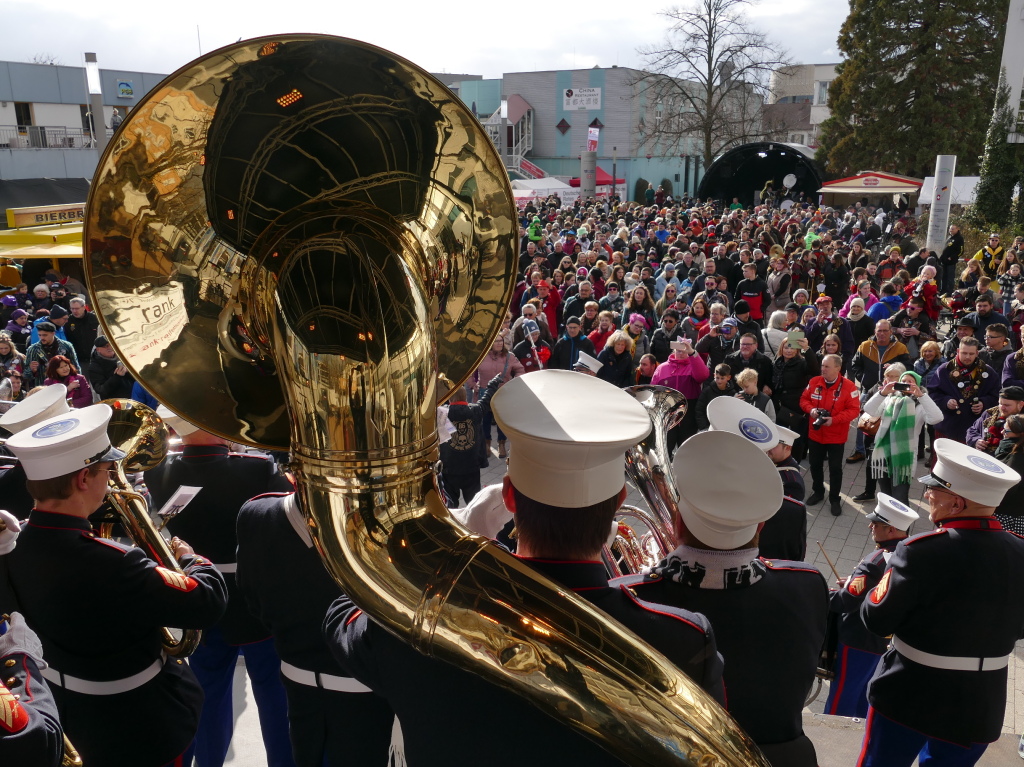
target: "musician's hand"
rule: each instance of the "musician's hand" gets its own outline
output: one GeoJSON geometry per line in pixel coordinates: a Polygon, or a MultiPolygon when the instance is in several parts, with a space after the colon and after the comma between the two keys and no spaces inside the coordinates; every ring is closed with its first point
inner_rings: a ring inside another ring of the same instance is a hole
{"type": "Polygon", "coordinates": [[[180,561],[184,556],[194,556],[195,552],[191,546],[177,537],[173,537],[169,543],[172,553],[176,559],[180,561]]]}
{"type": "Polygon", "coordinates": [[[25,653],[40,661],[43,659],[43,650],[41,642],[36,634],[26,623],[23,616],[18,612],[13,612],[9,615],[7,632],[0,637],[0,656],[9,655],[17,653],[25,653]]]}
{"type": "Polygon", "coordinates": [[[4,510],[0,510],[0,555],[4,555],[9,553],[14,549],[21,527],[19,520],[12,514],[4,510]]]}

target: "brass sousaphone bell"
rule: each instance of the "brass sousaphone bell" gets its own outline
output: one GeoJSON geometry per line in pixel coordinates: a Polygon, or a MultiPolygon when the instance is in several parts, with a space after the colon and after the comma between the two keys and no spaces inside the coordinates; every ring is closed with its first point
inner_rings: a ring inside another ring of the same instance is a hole
{"type": "Polygon", "coordinates": [[[241,42],[204,56],[164,80],[132,111],[113,138],[97,169],[88,206],[85,236],[89,281],[107,335],[137,379],[169,406],[203,428],[238,442],[292,451],[298,501],[325,564],[345,592],[380,624],[422,652],[472,671],[521,695],[633,765],[766,765],[744,732],[699,687],[625,628],[452,519],[435,489],[437,377],[441,372],[458,385],[474,370],[500,327],[516,280],[517,218],[506,170],[481,125],[448,89],[427,73],[386,51],[353,40],[313,35],[284,35],[241,42]]]}

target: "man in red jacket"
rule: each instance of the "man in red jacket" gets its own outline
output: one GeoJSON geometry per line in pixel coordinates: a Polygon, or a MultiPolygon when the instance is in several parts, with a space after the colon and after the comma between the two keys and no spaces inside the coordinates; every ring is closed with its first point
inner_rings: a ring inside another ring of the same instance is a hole
{"type": "Polygon", "coordinates": [[[854,383],[841,375],[842,358],[831,354],[824,357],[821,364],[821,375],[811,379],[800,400],[802,410],[809,415],[810,426],[808,430],[809,446],[808,457],[812,479],[812,495],[807,502],[808,508],[817,505],[824,499],[824,463],[827,457],[830,471],[829,497],[831,515],[838,516],[842,513],[840,492],[842,485],[843,452],[851,422],[858,417],[860,406],[859,397],[854,383]]]}

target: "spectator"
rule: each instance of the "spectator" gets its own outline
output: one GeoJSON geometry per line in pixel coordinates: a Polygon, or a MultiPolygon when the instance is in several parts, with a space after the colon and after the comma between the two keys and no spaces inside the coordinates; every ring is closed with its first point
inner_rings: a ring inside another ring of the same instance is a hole
{"type": "Polygon", "coordinates": [[[633,359],[633,343],[628,334],[621,330],[615,332],[611,335],[597,358],[602,366],[597,372],[597,377],[621,388],[632,385],[633,359]]]}
{"type": "Polygon", "coordinates": [[[820,349],[825,336],[835,334],[840,337],[844,350],[851,350],[844,353],[847,363],[855,348],[852,331],[847,320],[840,317],[834,312],[832,298],[826,295],[822,295],[816,300],[815,305],[817,312],[813,320],[806,324],[807,337],[812,349],[820,349]]]}
{"type": "Polygon", "coordinates": [[[565,301],[563,308],[565,317],[573,316],[580,317],[584,314],[584,309],[588,301],[593,301],[593,287],[590,281],[585,279],[577,283],[578,287],[578,294],[565,301]]]}
{"type": "Polygon", "coordinates": [[[976,254],[972,257],[972,260],[979,262],[986,275],[992,278],[996,276],[997,270],[1004,254],[1004,249],[1000,242],[1000,236],[994,232],[989,235],[988,240],[976,254]]]}
{"type": "Polygon", "coordinates": [[[742,265],[743,278],[735,288],[735,301],[744,300],[748,305],[751,319],[757,323],[759,328],[763,325],[765,314],[771,304],[771,297],[767,282],[758,275],[756,266],[752,263],[742,265]]]}
{"type": "Polygon", "coordinates": [[[540,329],[541,333],[541,339],[548,343],[552,342],[552,337],[551,330],[547,323],[547,315],[540,311],[536,303],[530,301],[523,305],[521,312],[521,316],[514,321],[511,326],[512,334],[512,345],[513,347],[525,339],[525,334],[523,328],[524,323],[528,321],[535,321],[540,329]]]}
{"type": "Polygon", "coordinates": [[[56,325],[47,322],[39,324],[36,328],[39,335],[39,341],[29,346],[26,352],[26,358],[27,368],[24,372],[25,377],[24,386],[29,391],[36,386],[42,385],[46,377],[47,366],[52,358],[59,355],[67,358],[71,365],[77,370],[79,366],[77,357],[73,346],[69,342],[56,338],[56,325]]]}
{"type": "Polygon", "coordinates": [[[771,259],[771,269],[766,280],[768,288],[769,308],[773,310],[785,309],[791,300],[790,295],[793,283],[791,270],[787,259],[783,256],[776,256],[771,259]]]}
{"type": "Polygon", "coordinates": [[[29,344],[33,328],[29,324],[29,314],[24,310],[19,308],[14,310],[4,332],[10,337],[18,352],[25,353],[29,344]]]}
{"type": "Polygon", "coordinates": [[[941,365],[935,375],[934,383],[929,389],[929,394],[943,413],[944,417],[941,423],[936,426],[936,436],[948,438],[962,443],[966,441],[967,431],[980,414],[997,403],[999,387],[998,377],[993,370],[983,363],[979,357],[980,343],[976,338],[962,338],[954,358],[941,365]]]}
{"type": "Polygon", "coordinates": [[[967,317],[975,319],[977,331],[982,332],[990,325],[994,323],[999,323],[1009,328],[1010,322],[1004,315],[998,312],[994,311],[992,297],[985,295],[980,295],[975,302],[976,311],[968,314],[967,317]]]}
{"type": "MultiPolygon", "coordinates": [[[[517,376],[524,374],[525,370],[516,356],[509,351],[506,341],[507,333],[495,338],[489,351],[482,361],[477,371],[477,381],[491,381],[496,375],[501,374],[501,386],[517,376]]],[[[495,423],[489,408],[484,411],[482,427],[485,443],[485,453],[489,456],[491,452],[491,426],[495,423]]],[[[506,447],[506,437],[503,433],[500,426],[497,426],[499,448],[497,458],[502,459],[507,458],[506,447]]]]}
{"type": "Polygon", "coordinates": [[[768,325],[762,333],[765,354],[774,362],[780,352],[782,346],[786,341],[788,337],[788,333],[786,329],[787,319],[787,312],[783,310],[775,310],[769,319],[768,325]]]}
{"type": "Polygon", "coordinates": [[[52,324],[56,327],[56,337],[61,340],[67,340],[63,325],[66,325],[69,312],[59,305],[55,305],[47,312],[43,312],[33,323],[31,339],[31,343],[36,343],[38,340],[38,325],[45,322],[52,324]]]}
{"type": "Polygon", "coordinates": [[[481,464],[478,442],[482,436],[483,414],[490,411],[489,401],[503,381],[500,373],[488,382],[485,392],[475,404],[468,403],[466,386],[458,386],[447,399],[446,419],[454,427],[440,444],[441,476],[445,492],[454,504],[458,505],[461,497],[465,504],[469,504],[481,488],[481,464]]]}
{"type": "Polygon", "coordinates": [[[660,326],[653,333],[651,339],[651,352],[659,363],[667,361],[671,352],[671,343],[683,336],[683,330],[680,324],[680,313],[675,309],[669,308],[662,314],[660,326]]]}
{"type": "Polygon", "coordinates": [[[735,381],[740,390],[736,397],[755,407],[766,415],[774,423],[776,419],[775,408],[770,397],[762,391],[758,385],[758,374],[755,369],[748,367],[739,371],[735,376],[735,381]]]}
{"type": "Polygon", "coordinates": [[[608,340],[616,330],[614,314],[610,311],[601,311],[598,316],[598,327],[587,336],[593,344],[596,352],[600,354],[608,340]]]}
{"type": "Polygon", "coordinates": [[[902,299],[899,295],[895,285],[891,282],[887,282],[882,285],[880,290],[881,294],[878,302],[872,305],[868,312],[869,316],[874,320],[887,319],[896,313],[902,307],[902,299]]]}
{"type": "Polygon", "coordinates": [[[763,329],[762,323],[753,319],[748,304],[745,300],[741,299],[734,303],[733,315],[737,321],[737,333],[740,335],[747,333],[753,334],[756,338],[758,351],[764,352],[763,329]]]}
{"type": "Polygon", "coordinates": [[[707,413],[708,406],[714,399],[724,396],[735,396],[740,392],[733,380],[731,369],[726,363],[720,363],[714,367],[714,377],[704,385],[697,401],[696,414],[696,424],[699,431],[705,431],[711,426],[707,413]]]}
{"type": "Polygon", "coordinates": [[[649,326],[648,322],[642,314],[635,313],[628,316],[629,322],[624,326],[623,330],[629,337],[633,345],[633,369],[635,370],[639,363],[640,358],[649,352],[651,347],[651,341],[647,333],[649,326]]]}
{"type": "Polygon", "coordinates": [[[846,320],[850,326],[854,344],[858,347],[862,343],[870,338],[873,334],[876,321],[865,312],[863,300],[858,296],[851,299],[848,313],[846,320]]]}
{"type": "Polygon", "coordinates": [[[824,462],[828,460],[830,471],[829,492],[830,510],[833,517],[842,514],[841,497],[843,462],[843,451],[850,425],[858,415],[860,409],[855,384],[841,375],[842,359],[837,355],[828,355],[822,360],[821,375],[811,379],[801,396],[800,403],[802,411],[808,415],[809,461],[812,478],[812,496],[806,501],[809,508],[821,503],[825,496],[824,477],[824,462]]]}
{"type": "Polygon", "coordinates": [[[91,388],[87,379],[79,373],[68,358],[62,355],[56,355],[49,360],[46,369],[46,377],[42,384],[48,386],[56,384],[62,384],[66,386],[68,391],[68,397],[73,408],[83,408],[93,404],[93,396],[91,388]]]}
{"type": "Polygon", "coordinates": [[[607,312],[611,314],[614,323],[617,325],[622,314],[625,300],[621,294],[619,284],[615,282],[608,282],[605,287],[606,291],[606,295],[600,299],[599,304],[602,313],[607,312]]]}
{"type": "MultiPolygon", "coordinates": [[[[861,385],[861,403],[862,407],[881,384],[885,367],[898,361],[906,369],[912,364],[908,350],[902,342],[894,341],[891,325],[888,320],[881,320],[876,323],[874,338],[862,343],[853,358],[851,369],[854,379],[861,385]]],[[[858,429],[855,452],[847,458],[847,463],[854,463],[864,460],[866,455],[866,438],[863,432],[858,429]]]]}
{"type": "Polygon", "coordinates": [[[916,360],[920,354],[920,346],[926,342],[936,340],[936,334],[931,320],[925,312],[924,307],[925,299],[916,296],[910,298],[905,305],[890,318],[890,322],[894,337],[904,343],[912,360],[916,360]]]}
{"type": "Polygon", "coordinates": [[[16,348],[10,337],[5,333],[0,333],[0,378],[5,377],[14,371],[20,372],[24,370],[25,364],[25,355],[19,352],[16,348]]]}
{"type": "Polygon", "coordinates": [[[770,395],[773,370],[772,363],[767,356],[757,350],[757,337],[752,333],[745,333],[739,339],[738,350],[727,355],[724,360],[729,366],[734,376],[744,369],[753,369],[757,375],[757,389],[770,395]]]}
{"type": "Polygon", "coordinates": [[[70,316],[64,326],[65,338],[74,346],[79,360],[89,360],[92,355],[93,345],[98,333],[99,321],[95,314],[88,310],[84,299],[76,296],[69,300],[70,316]]]}
{"type": "Polygon", "coordinates": [[[965,315],[956,321],[955,334],[948,336],[942,347],[942,356],[946,359],[951,359],[955,354],[961,342],[965,338],[976,338],[977,320],[970,315],[965,315]]]}
{"type": "Polygon", "coordinates": [[[858,297],[862,299],[864,310],[869,311],[871,307],[879,301],[878,297],[874,294],[871,282],[865,278],[858,283],[856,293],[850,295],[846,300],[838,315],[845,318],[849,316],[850,308],[853,300],[858,297]]]}
{"type": "Polygon", "coordinates": [[[551,355],[551,347],[541,339],[541,332],[538,323],[533,320],[528,320],[522,324],[525,338],[513,348],[513,353],[522,365],[525,373],[546,368],[551,355]]]}
{"type": "Polygon", "coordinates": [[[552,352],[549,368],[554,369],[573,370],[578,360],[581,351],[594,357],[598,356],[592,341],[581,333],[582,326],[579,317],[570,316],[566,321],[565,330],[563,334],[556,343],[552,352]]]}
{"type": "Polygon", "coordinates": [[[1009,329],[1001,323],[993,323],[986,328],[984,336],[985,344],[980,353],[983,362],[997,371],[1002,371],[1007,357],[1014,352],[1009,340],[1009,329]]]}
{"type": "MultiPolygon", "coordinates": [[[[996,452],[996,458],[1024,477],[1024,415],[1017,414],[1006,418],[1004,438],[996,452]]],[[[999,520],[1005,529],[1018,535],[1024,535],[1024,480],[1010,489],[997,508],[994,517],[999,520]]]]}
{"type": "Polygon", "coordinates": [[[709,306],[704,299],[695,300],[690,309],[690,313],[681,321],[681,331],[694,345],[703,333],[711,321],[711,314],[709,306]]]}
{"type": "Polygon", "coordinates": [[[870,470],[872,478],[876,480],[882,492],[892,496],[904,504],[909,504],[909,488],[916,462],[916,449],[926,424],[934,425],[942,421],[942,413],[921,386],[920,376],[915,371],[904,371],[897,382],[887,380],[864,405],[864,411],[868,416],[882,418],[874,440],[870,470]],[[903,384],[903,388],[897,389],[898,384],[903,384]]]}
{"type": "Polygon", "coordinates": [[[94,348],[91,354],[87,374],[93,389],[101,400],[108,399],[130,398],[135,381],[133,377],[117,357],[106,336],[96,336],[94,348]]]}
{"type": "Polygon", "coordinates": [[[680,286],[680,282],[676,274],[677,270],[675,263],[670,262],[665,265],[657,278],[654,293],[654,297],[655,301],[660,300],[663,296],[667,287],[672,286],[678,290],[680,286]]]}
{"type": "Polygon", "coordinates": [[[954,224],[949,227],[949,236],[946,241],[943,250],[938,259],[941,272],[941,293],[948,296],[954,289],[956,267],[963,253],[964,247],[964,240],[958,226],[954,224]]]}
{"type": "Polygon", "coordinates": [[[640,359],[634,375],[634,385],[640,385],[651,384],[655,372],[658,366],[656,358],[651,354],[644,354],[640,359]]]}
{"type": "Polygon", "coordinates": [[[998,280],[1002,297],[1002,311],[1004,315],[1010,315],[1012,311],[1012,305],[1013,297],[1018,286],[1024,285],[1024,274],[1022,274],[1022,267],[1020,263],[1015,263],[1010,265],[1005,273],[999,275],[998,280]]]}
{"type": "Polygon", "coordinates": [[[1003,388],[1000,392],[997,405],[982,412],[967,431],[966,444],[982,452],[995,455],[1000,444],[1004,437],[1005,423],[1009,417],[1024,411],[1024,388],[1013,386],[1003,388]]]}
{"type": "Polygon", "coordinates": [[[687,399],[687,406],[684,418],[678,425],[668,431],[667,442],[670,455],[676,447],[697,432],[698,426],[696,417],[697,403],[702,391],[702,385],[709,377],[709,370],[696,353],[688,339],[682,338],[671,342],[672,353],[667,361],[658,365],[651,379],[651,384],[667,386],[681,393],[687,399]]]}

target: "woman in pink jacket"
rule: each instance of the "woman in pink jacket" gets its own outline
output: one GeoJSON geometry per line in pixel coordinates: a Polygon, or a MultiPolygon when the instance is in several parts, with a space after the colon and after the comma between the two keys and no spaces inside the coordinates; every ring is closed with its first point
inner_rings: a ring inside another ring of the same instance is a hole
{"type": "MultiPolygon", "coordinates": [[[[518,375],[524,374],[525,370],[517,358],[510,352],[506,343],[506,339],[511,343],[511,331],[504,330],[495,338],[491,348],[480,364],[476,372],[471,379],[474,392],[480,387],[486,387],[487,383],[496,375],[503,374],[502,385],[518,375]]],[[[486,450],[489,456],[491,448],[491,426],[494,422],[489,408],[484,411],[483,424],[486,450]]],[[[506,436],[498,426],[499,458],[506,458],[506,436]]]]}
{"type": "Polygon", "coordinates": [[[666,386],[680,392],[687,400],[686,414],[681,422],[668,432],[668,447],[670,454],[683,442],[697,432],[696,405],[701,392],[703,383],[710,375],[708,367],[694,350],[689,339],[671,342],[672,352],[667,361],[659,365],[655,371],[651,381],[652,385],[666,386]]]}

